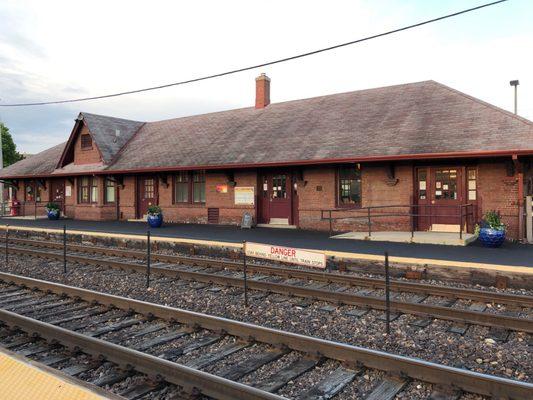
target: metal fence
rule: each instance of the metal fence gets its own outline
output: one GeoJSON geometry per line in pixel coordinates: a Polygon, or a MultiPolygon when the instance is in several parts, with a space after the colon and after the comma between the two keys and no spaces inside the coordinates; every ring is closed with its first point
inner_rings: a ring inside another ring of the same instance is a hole
{"type": "MultiPolygon", "coordinates": [[[[17,217],[15,216],[24,217],[32,217],[35,219],[46,216],[46,205],[51,202],[47,201],[9,201],[0,203],[0,212],[2,217],[17,217]]],[[[64,205],[62,201],[55,201],[51,203],[54,203],[58,205],[62,213],[64,213],[64,205]]]]}
{"type": "Polygon", "coordinates": [[[475,204],[445,205],[424,205],[410,204],[408,205],[387,205],[345,209],[340,208],[323,210],[319,210],[321,213],[321,220],[329,221],[329,226],[330,236],[333,232],[333,222],[337,220],[347,220],[351,219],[362,220],[366,220],[369,237],[376,231],[373,227],[376,218],[395,217],[404,217],[409,218],[411,237],[413,237],[421,218],[427,218],[427,223],[429,227],[440,218],[453,218],[458,220],[459,224],[459,230],[458,235],[461,240],[463,236],[463,226],[467,232],[473,230],[476,216],[475,204]],[[347,212],[361,215],[350,215],[346,216],[347,212]],[[337,216],[339,213],[344,215],[337,216]]]}

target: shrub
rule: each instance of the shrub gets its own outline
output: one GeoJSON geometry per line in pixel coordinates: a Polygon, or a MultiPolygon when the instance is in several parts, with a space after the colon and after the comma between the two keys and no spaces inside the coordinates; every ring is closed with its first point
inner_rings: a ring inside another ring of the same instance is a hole
{"type": "Polygon", "coordinates": [[[60,210],[60,208],[58,204],[53,202],[50,202],[46,204],[45,208],[47,212],[59,212],[60,210]]]}
{"type": "Polygon", "coordinates": [[[151,205],[153,206],[149,206],[147,211],[148,215],[153,216],[157,216],[162,214],[162,210],[160,206],[156,205],[151,205]]]}
{"type": "Polygon", "coordinates": [[[491,210],[486,213],[483,218],[481,222],[481,228],[488,228],[498,230],[505,230],[506,228],[505,224],[502,223],[500,213],[494,210],[491,210]]]}

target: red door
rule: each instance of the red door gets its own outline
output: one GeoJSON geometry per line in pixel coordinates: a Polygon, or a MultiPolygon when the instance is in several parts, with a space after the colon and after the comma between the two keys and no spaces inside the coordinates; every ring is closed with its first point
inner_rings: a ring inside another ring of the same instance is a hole
{"type": "Polygon", "coordinates": [[[460,225],[460,205],[463,204],[463,179],[462,168],[453,167],[447,168],[431,168],[432,196],[432,224],[441,224],[460,225]]]}
{"type": "Polygon", "coordinates": [[[152,176],[144,176],[138,178],[138,190],[137,213],[137,217],[140,218],[144,217],[147,213],[148,207],[158,204],[158,182],[156,177],[152,176]]]}
{"type": "Polygon", "coordinates": [[[260,221],[263,223],[270,223],[275,219],[280,223],[294,224],[292,208],[293,207],[292,179],[290,174],[286,172],[280,172],[278,173],[269,173],[264,175],[262,179],[260,213],[260,221]]]}
{"type": "Polygon", "coordinates": [[[464,167],[421,167],[416,170],[416,189],[415,193],[418,207],[415,208],[415,213],[419,214],[417,218],[417,230],[430,230],[434,224],[451,225],[460,225],[460,205],[465,203],[465,196],[464,167]]]}
{"type": "Polygon", "coordinates": [[[51,197],[51,201],[54,202],[58,203],[63,212],[65,212],[65,181],[63,180],[52,180],[51,183],[51,191],[50,195],[51,197]]]}

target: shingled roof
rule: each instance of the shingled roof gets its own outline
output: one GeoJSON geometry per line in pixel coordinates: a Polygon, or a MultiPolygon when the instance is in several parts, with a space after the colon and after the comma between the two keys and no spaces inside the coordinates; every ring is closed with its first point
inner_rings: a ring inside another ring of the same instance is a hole
{"type": "MultiPolygon", "coordinates": [[[[262,109],[246,108],[148,123],[130,121],[84,113],[98,132],[101,143],[107,143],[119,121],[130,128],[130,132],[139,127],[122,149],[111,147],[110,154],[116,154],[114,160],[103,171],[121,172],[157,169],[241,167],[246,166],[345,161],[363,161],[410,158],[465,156],[491,152],[533,154],[533,123],[501,109],[433,81],[415,83],[365,90],[273,104],[262,109]]],[[[2,171],[1,177],[25,175],[30,171],[18,168],[18,163],[2,171]]],[[[32,157],[41,158],[41,153],[32,157]]]]}
{"type": "Polygon", "coordinates": [[[118,118],[82,112],[81,115],[99,149],[105,164],[109,164],[113,159],[121,148],[125,145],[145,122],[134,121],[118,118]],[[119,135],[116,134],[118,130],[119,135]]]}

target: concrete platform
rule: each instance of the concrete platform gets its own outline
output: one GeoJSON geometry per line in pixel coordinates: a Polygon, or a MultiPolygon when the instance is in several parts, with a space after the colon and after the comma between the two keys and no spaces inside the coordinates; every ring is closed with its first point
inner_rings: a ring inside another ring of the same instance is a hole
{"type": "Polygon", "coordinates": [[[119,396],[109,395],[99,388],[95,386],[89,385],[76,380],[60,372],[31,361],[4,349],[0,348],[0,396],[2,400],[90,400],[119,399],[119,396]]]}
{"type": "MultiPolygon", "coordinates": [[[[349,258],[382,262],[384,252],[388,250],[391,262],[413,265],[430,265],[491,270],[533,274],[533,245],[506,243],[498,249],[483,248],[477,241],[467,246],[450,246],[434,244],[392,242],[331,238],[327,232],[285,229],[255,228],[251,229],[241,229],[235,226],[230,226],[199,224],[166,224],[159,228],[151,230],[153,240],[158,241],[195,244],[241,249],[243,240],[307,249],[324,251],[326,255],[338,258],[349,258]]],[[[146,222],[107,221],[102,222],[71,220],[52,221],[48,220],[9,220],[0,218],[0,230],[5,229],[5,224],[24,230],[61,232],[65,224],[70,232],[103,237],[130,238],[144,238],[148,229],[146,222]]]]}
{"type": "Polygon", "coordinates": [[[409,243],[418,243],[442,245],[461,246],[465,246],[475,241],[476,240],[476,236],[472,234],[464,233],[461,240],[458,233],[444,232],[433,232],[429,231],[419,232],[415,232],[413,236],[411,236],[411,232],[402,232],[391,231],[387,232],[373,232],[370,237],[366,232],[350,232],[332,236],[332,239],[345,239],[356,240],[377,241],[386,242],[409,243]]]}

